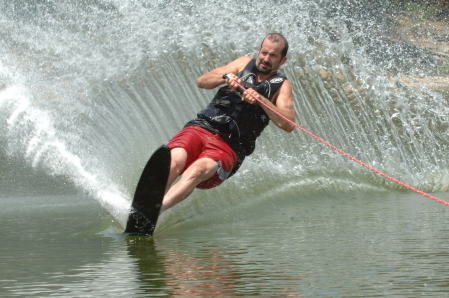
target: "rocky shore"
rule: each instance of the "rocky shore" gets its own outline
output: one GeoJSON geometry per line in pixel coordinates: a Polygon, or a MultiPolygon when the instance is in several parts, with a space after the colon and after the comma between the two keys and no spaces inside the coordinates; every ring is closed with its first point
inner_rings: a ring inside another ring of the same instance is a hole
{"type": "Polygon", "coordinates": [[[404,10],[398,15],[391,17],[392,23],[392,36],[393,40],[399,43],[408,45],[417,49],[431,60],[430,67],[421,73],[411,72],[407,72],[407,69],[403,69],[397,78],[399,82],[410,87],[425,87],[433,90],[442,92],[449,95],[449,1],[422,1],[404,6],[404,10]]]}

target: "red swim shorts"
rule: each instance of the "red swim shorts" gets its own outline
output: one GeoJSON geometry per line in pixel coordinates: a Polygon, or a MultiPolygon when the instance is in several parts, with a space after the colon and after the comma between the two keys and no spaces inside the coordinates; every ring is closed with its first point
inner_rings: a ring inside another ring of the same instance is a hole
{"type": "Polygon", "coordinates": [[[210,158],[218,162],[219,166],[215,175],[209,179],[200,183],[197,187],[203,189],[212,188],[222,183],[229,175],[236,162],[237,155],[220,136],[198,126],[188,126],[183,129],[169,141],[168,146],[171,149],[178,147],[184,148],[187,152],[187,156],[186,169],[195,161],[205,157],[210,158]]]}

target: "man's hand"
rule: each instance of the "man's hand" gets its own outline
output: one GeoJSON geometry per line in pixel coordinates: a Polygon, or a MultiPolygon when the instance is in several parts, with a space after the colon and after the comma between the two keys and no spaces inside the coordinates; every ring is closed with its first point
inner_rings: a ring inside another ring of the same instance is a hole
{"type": "Polygon", "coordinates": [[[258,92],[251,88],[245,89],[242,86],[243,84],[239,77],[232,73],[230,73],[225,75],[227,84],[231,89],[234,92],[239,91],[242,95],[242,101],[245,101],[251,104],[255,104],[258,101],[262,100],[261,96],[258,92]]]}
{"type": "Polygon", "coordinates": [[[242,82],[238,76],[233,73],[230,73],[226,74],[226,82],[233,92],[236,92],[241,90],[241,87],[238,85],[242,85],[242,82]]]}
{"type": "Polygon", "coordinates": [[[242,95],[242,100],[247,102],[251,104],[256,104],[257,102],[262,100],[262,97],[258,92],[251,88],[249,88],[245,90],[242,95]]]}

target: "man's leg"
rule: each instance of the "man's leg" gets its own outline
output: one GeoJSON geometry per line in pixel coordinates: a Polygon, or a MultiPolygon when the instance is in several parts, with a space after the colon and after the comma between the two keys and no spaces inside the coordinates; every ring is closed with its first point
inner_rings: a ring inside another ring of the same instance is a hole
{"type": "Polygon", "coordinates": [[[177,147],[170,150],[171,159],[169,176],[167,182],[166,189],[166,193],[170,187],[175,180],[183,171],[186,165],[187,159],[187,152],[184,148],[178,147],[177,147]]]}
{"type": "MultiPolygon", "coordinates": [[[[218,168],[218,164],[215,160],[208,158],[200,158],[190,165],[184,172],[179,180],[171,187],[165,195],[162,204],[161,211],[163,211],[182,201],[190,195],[198,184],[214,176],[218,168]]],[[[175,176],[171,182],[177,177],[175,176]]],[[[172,176],[172,173],[169,174],[172,176]]]]}

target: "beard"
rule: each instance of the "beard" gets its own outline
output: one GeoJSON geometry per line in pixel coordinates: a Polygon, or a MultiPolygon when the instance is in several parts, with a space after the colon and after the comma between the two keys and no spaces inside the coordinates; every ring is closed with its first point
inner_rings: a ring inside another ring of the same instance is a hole
{"type": "Polygon", "coordinates": [[[273,72],[275,70],[272,67],[272,65],[268,63],[264,64],[260,62],[258,63],[256,63],[256,67],[259,72],[263,74],[269,74],[273,72]],[[266,67],[267,68],[262,68],[262,65],[266,67]]]}

